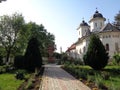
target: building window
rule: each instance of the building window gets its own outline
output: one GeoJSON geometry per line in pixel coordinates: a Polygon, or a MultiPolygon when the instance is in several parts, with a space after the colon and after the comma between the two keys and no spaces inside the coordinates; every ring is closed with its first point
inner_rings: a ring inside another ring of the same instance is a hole
{"type": "Polygon", "coordinates": [[[115,43],[115,50],[118,51],[119,51],[119,48],[118,43],[115,43]]]}
{"type": "Polygon", "coordinates": [[[109,44],[106,44],[106,51],[109,51],[109,44]]]}

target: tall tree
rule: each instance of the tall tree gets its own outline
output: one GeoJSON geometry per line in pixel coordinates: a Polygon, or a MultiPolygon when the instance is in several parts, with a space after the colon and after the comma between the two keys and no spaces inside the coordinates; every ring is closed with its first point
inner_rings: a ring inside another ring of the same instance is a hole
{"type": "Polygon", "coordinates": [[[28,34],[29,38],[30,38],[34,37],[38,39],[38,41],[40,44],[39,45],[41,52],[42,56],[47,56],[47,49],[50,44],[54,45],[55,43],[54,42],[55,38],[54,35],[49,32],[47,32],[47,31],[41,23],[41,25],[37,25],[37,24],[33,22],[29,22],[28,25],[27,25],[30,32],[29,36],[28,34]]]}
{"type": "Polygon", "coordinates": [[[18,39],[15,45],[13,51],[12,49],[12,54],[15,55],[23,55],[25,52],[25,50],[27,46],[28,41],[32,38],[35,37],[33,38],[37,38],[39,45],[39,46],[42,56],[46,56],[48,55],[47,53],[47,49],[49,45],[50,44],[54,45],[55,44],[54,42],[55,38],[54,35],[49,32],[47,32],[47,31],[42,24],[40,25],[37,24],[33,22],[28,22],[30,23],[25,23],[23,27],[22,26],[22,30],[20,30],[18,39]]]}
{"type": "Polygon", "coordinates": [[[17,40],[15,45],[12,51],[13,56],[22,55],[24,55],[25,51],[25,50],[27,47],[28,42],[30,38],[30,34],[31,34],[29,29],[27,28],[29,28],[26,22],[22,27],[21,31],[20,29],[18,40],[17,40]],[[24,43],[23,44],[23,42],[24,42],[24,43]]]}
{"type": "Polygon", "coordinates": [[[0,19],[0,42],[5,49],[6,53],[6,62],[10,61],[9,60],[10,55],[12,50],[15,45],[19,35],[19,32],[24,24],[24,19],[22,15],[17,13],[12,14],[11,16],[7,15],[1,16],[0,19]]]}
{"type": "Polygon", "coordinates": [[[39,47],[38,40],[35,38],[31,38],[29,42],[28,43],[28,44],[25,55],[25,65],[27,70],[34,71],[36,67],[37,68],[40,68],[42,64],[42,59],[39,47]]]}
{"type": "Polygon", "coordinates": [[[83,59],[85,63],[86,64],[90,66],[94,69],[99,70],[103,68],[107,65],[109,57],[108,58],[108,54],[105,49],[104,46],[98,36],[97,36],[93,34],[92,36],[91,34],[90,40],[89,47],[88,45],[88,50],[84,56],[83,59]]]}
{"type": "Polygon", "coordinates": [[[114,25],[119,29],[120,29],[120,10],[118,14],[115,14],[117,15],[113,18],[115,19],[114,25]]]}

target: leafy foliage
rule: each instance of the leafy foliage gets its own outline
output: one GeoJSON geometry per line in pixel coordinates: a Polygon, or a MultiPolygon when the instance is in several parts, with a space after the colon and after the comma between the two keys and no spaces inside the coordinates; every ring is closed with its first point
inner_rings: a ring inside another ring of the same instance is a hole
{"type": "Polygon", "coordinates": [[[37,68],[40,68],[42,64],[42,59],[39,47],[38,42],[39,41],[35,38],[31,38],[29,42],[28,43],[28,44],[25,55],[25,66],[27,70],[34,71],[36,67],[37,68]]]}
{"type": "Polygon", "coordinates": [[[107,65],[108,61],[108,57],[109,59],[108,54],[107,52],[106,54],[106,51],[103,45],[98,36],[97,36],[93,34],[90,38],[90,42],[88,48],[88,50],[84,56],[83,59],[85,63],[85,64],[90,66],[94,69],[99,70],[103,68],[107,65]]]}
{"type": "Polygon", "coordinates": [[[120,10],[119,13],[114,17],[115,19],[115,21],[120,21],[120,10]]]}
{"type": "Polygon", "coordinates": [[[47,32],[47,31],[42,24],[40,25],[37,24],[33,22],[25,23],[24,19],[22,15],[23,14],[15,13],[11,15],[4,15],[0,17],[0,45],[1,43],[0,49],[0,53],[1,51],[0,55],[3,55],[1,56],[6,57],[6,62],[8,62],[9,58],[9,57],[13,56],[12,57],[20,55],[24,55],[25,54],[25,50],[27,47],[27,45],[30,39],[33,37],[38,39],[38,43],[42,56],[46,57],[48,55],[47,50],[47,49],[49,45],[50,44],[55,45],[54,39],[55,41],[55,36],[49,32],[47,32]]]}
{"type": "Polygon", "coordinates": [[[116,64],[119,65],[120,63],[120,54],[118,54],[120,53],[116,54],[113,56],[113,60],[114,59],[116,64]]]}
{"type": "Polygon", "coordinates": [[[19,35],[18,34],[21,29],[22,25],[24,24],[24,20],[22,15],[17,13],[15,13],[11,16],[5,15],[0,17],[0,38],[1,42],[0,42],[5,49],[6,53],[6,61],[8,62],[10,55],[12,50],[15,45],[19,35]]]}
{"type": "Polygon", "coordinates": [[[37,24],[33,22],[28,22],[30,23],[26,24],[27,29],[29,33],[28,35],[27,33],[27,36],[29,39],[33,37],[36,38],[37,38],[39,46],[39,47],[41,51],[42,56],[45,56],[45,58],[48,54],[47,50],[48,46],[52,44],[53,46],[55,44],[54,39],[55,41],[55,36],[49,32],[47,32],[47,31],[42,24],[40,25],[37,24]]]}
{"type": "Polygon", "coordinates": [[[118,14],[115,14],[117,15],[113,18],[115,19],[114,23],[115,27],[118,27],[116,28],[120,29],[120,10],[118,14]]]}

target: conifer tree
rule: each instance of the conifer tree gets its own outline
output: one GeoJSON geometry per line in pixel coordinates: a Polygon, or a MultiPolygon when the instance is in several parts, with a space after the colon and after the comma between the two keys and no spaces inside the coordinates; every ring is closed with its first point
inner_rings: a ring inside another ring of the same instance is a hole
{"type": "Polygon", "coordinates": [[[86,64],[92,67],[93,69],[98,70],[102,69],[103,68],[107,65],[109,57],[108,58],[108,54],[105,49],[101,41],[98,36],[97,36],[93,34],[92,36],[91,34],[90,40],[89,47],[88,45],[88,50],[84,56],[83,59],[85,64],[86,64]]]}
{"type": "Polygon", "coordinates": [[[25,57],[25,68],[30,71],[34,71],[36,67],[37,68],[40,68],[42,64],[42,59],[40,51],[38,42],[36,38],[31,38],[29,42],[28,41],[28,46],[26,50],[25,57]]]}

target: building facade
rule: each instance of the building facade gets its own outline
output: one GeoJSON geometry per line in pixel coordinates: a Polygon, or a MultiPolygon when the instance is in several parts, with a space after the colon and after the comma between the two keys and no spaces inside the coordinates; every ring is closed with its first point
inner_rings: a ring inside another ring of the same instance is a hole
{"type": "Polygon", "coordinates": [[[115,27],[115,26],[108,21],[109,22],[105,24],[106,19],[105,19],[101,13],[98,13],[100,12],[96,10],[95,13],[94,13],[89,21],[89,25],[83,20],[82,22],[77,29],[78,34],[78,38],[77,42],[76,42],[72,45],[68,49],[66,52],[69,56],[77,59],[82,59],[84,54],[88,51],[87,50],[88,47],[91,34],[97,34],[105,47],[106,51],[109,53],[109,57],[112,58],[112,56],[116,53],[120,52],[120,28],[115,27]],[[74,49],[73,47],[74,44],[74,49]]]}

